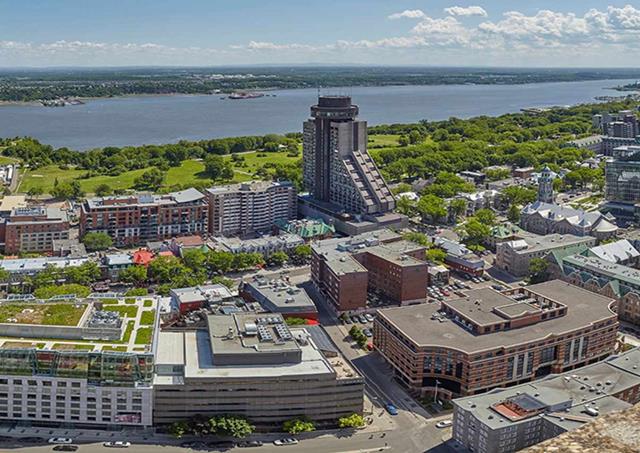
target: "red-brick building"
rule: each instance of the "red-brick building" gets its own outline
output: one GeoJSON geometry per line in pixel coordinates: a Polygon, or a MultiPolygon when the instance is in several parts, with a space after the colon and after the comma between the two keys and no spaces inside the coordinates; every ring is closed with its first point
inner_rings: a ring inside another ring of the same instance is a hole
{"type": "Polygon", "coordinates": [[[134,245],[146,242],[168,239],[179,236],[192,235],[206,235],[208,227],[208,205],[205,195],[192,188],[183,191],[171,193],[164,195],[142,194],[96,198],[86,199],[81,208],[80,229],[81,237],[90,232],[105,232],[112,237],[115,245],[122,246],[134,245]]]}
{"type": "Polygon", "coordinates": [[[22,207],[14,208],[8,218],[0,224],[0,241],[4,243],[4,254],[16,254],[22,252],[48,253],[53,251],[53,240],[65,240],[69,238],[69,221],[67,212],[57,208],[38,206],[33,207],[22,207]]]}
{"type": "Polygon", "coordinates": [[[382,230],[346,238],[339,238],[319,241],[312,244],[311,274],[313,282],[328,299],[337,312],[360,310],[366,308],[369,291],[376,293],[385,299],[401,305],[421,302],[425,302],[428,277],[428,265],[424,260],[426,248],[416,244],[402,240],[400,236],[388,230],[382,230]]]}
{"type": "Polygon", "coordinates": [[[469,291],[467,297],[435,304],[426,304],[380,310],[374,324],[374,346],[393,368],[397,377],[413,392],[420,395],[433,394],[437,390],[439,399],[483,393],[495,388],[520,384],[554,373],[559,373],[601,360],[614,352],[618,327],[617,315],[612,311],[614,300],[557,280],[512,290],[501,293],[488,288],[469,291]]]}

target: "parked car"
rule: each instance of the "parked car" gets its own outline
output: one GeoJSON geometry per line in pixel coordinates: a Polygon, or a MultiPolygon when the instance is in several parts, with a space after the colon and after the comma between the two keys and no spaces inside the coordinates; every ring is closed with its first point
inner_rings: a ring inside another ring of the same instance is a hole
{"type": "Polygon", "coordinates": [[[110,441],[108,442],[104,442],[103,445],[104,447],[115,448],[127,448],[131,446],[131,443],[127,441],[110,441]]]}
{"type": "Polygon", "coordinates": [[[369,338],[373,336],[371,329],[365,328],[367,329],[363,329],[363,334],[367,337],[369,338]]]}
{"type": "Polygon", "coordinates": [[[48,443],[51,444],[71,444],[73,443],[73,439],[69,438],[58,437],[54,437],[49,439],[48,438],[48,443]]]}
{"type": "Polygon", "coordinates": [[[79,447],[75,445],[55,445],[57,446],[53,447],[53,451],[73,452],[77,451],[79,447]]]}
{"type": "Polygon", "coordinates": [[[347,324],[352,324],[352,323],[351,319],[347,316],[345,316],[343,320],[344,323],[347,324]]]}
{"type": "Polygon", "coordinates": [[[367,321],[372,322],[374,321],[374,316],[372,314],[368,313],[367,313],[364,315],[367,320],[367,321]]]}
{"type": "Polygon", "coordinates": [[[359,322],[359,318],[356,316],[351,316],[350,318],[353,323],[356,324],[359,322]]]}
{"type": "Polygon", "coordinates": [[[237,444],[238,447],[242,448],[259,447],[263,446],[263,442],[258,440],[251,440],[249,441],[244,441],[237,444]]]}
{"type": "Polygon", "coordinates": [[[366,317],[363,315],[359,315],[359,317],[358,318],[360,323],[365,324],[368,322],[366,317]]]}
{"type": "Polygon", "coordinates": [[[435,426],[438,428],[446,428],[451,426],[452,424],[452,420],[443,420],[441,421],[437,422],[435,426]]]}
{"type": "Polygon", "coordinates": [[[391,403],[387,403],[385,406],[386,411],[391,415],[394,416],[398,415],[398,411],[396,407],[392,404],[391,403]]]}
{"type": "Polygon", "coordinates": [[[498,284],[494,284],[490,286],[497,291],[501,291],[505,288],[502,285],[498,284]]]}
{"type": "Polygon", "coordinates": [[[279,446],[283,446],[294,445],[298,444],[298,440],[293,438],[284,438],[273,441],[274,445],[279,446]]]}

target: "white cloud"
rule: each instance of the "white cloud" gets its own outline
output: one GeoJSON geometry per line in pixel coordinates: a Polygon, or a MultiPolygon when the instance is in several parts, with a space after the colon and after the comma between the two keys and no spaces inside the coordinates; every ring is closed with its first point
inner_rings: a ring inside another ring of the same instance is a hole
{"type": "Polygon", "coordinates": [[[73,40],[38,43],[0,40],[0,66],[41,65],[187,65],[273,63],[333,62],[358,63],[436,63],[432,56],[439,56],[438,64],[492,64],[509,62],[532,65],[553,60],[556,65],[576,62],[598,64],[606,59],[616,59],[618,65],[632,65],[640,55],[640,9],[630,5],[619,7],[594,8],[580,14],[576,13],[541,10],[528,15],[519,11],[508,11],[498,17],[483,19],[480,24],[470,25],[464,18],[470,16],[485,17],[488,13],[478,6],[446,8],[440,17],[431,17],[421,10],[407,10],[390,15],[389,19],[413,19],[404,33],[373,39],[364,36],[360,39],[311,42],[274,42],[256,39],[241,44],[218,48],[198,47],[175,47],[154,43],[114,43],[73,40]]]}
{"type": "Polygon", "coordinates": [[[393,20],[405,18],[413,19],[417,19],[425,17],[427,15],[422,11],[417,9],[415,10],[406,10],[402,12],[389,15],[388,18],[389,19],[393,20]]]}
{"type": "Polygon", "coordinates": [[[470,6],[468,7],[454,6],[443,9],[448,14],[454,16],[478,16],[487,17],[488,15],[485,9],[479,6],[470,6]]]}

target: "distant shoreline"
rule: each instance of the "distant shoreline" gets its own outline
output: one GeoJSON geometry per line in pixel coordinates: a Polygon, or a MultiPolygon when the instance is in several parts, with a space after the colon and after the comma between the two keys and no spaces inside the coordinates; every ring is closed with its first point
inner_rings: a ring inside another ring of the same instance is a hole
{"type": "MultiPolygon", "coordinates": [[[[390,83],[323,86],[319,88],[325,90],[352,88],[374,88],[397,87],[437,87],[474,86],[526,86],[544,84],[579,83],[594,82],[606,80],[629,80],[610,76],[586,80],[578,78],[574,80],[567,80],[531,81],[523,80],[519,82],[503,83],[497,81],[490,83],[467,82],[461,83],[390,83]]],[[[179,97],[216,96],[227,97],[234,92],[254,92],[258,93],[271,91],[298,90],[310,89],[314,87],[280,87],[274,86],[262,88],[237,88],[218,93],[203,92],[199,93],[184,93],[180,92],[164,93],[132,93],[109,96],[67,96],[68,99],[78,100],[84,103],[97,100],[110,99],[142,98],[157,97],[179,97]]],[[[39,106],[46,107],[39,101],[22,101],[0,100],[0,106],[39,106]]],[[[635,90],[625,88],[625,84],[602,88],[609,90],[621,92],[630,92],[635,90]]],[[[73,105],[68,105],[64,107],[73,107],[73,105]]]]}

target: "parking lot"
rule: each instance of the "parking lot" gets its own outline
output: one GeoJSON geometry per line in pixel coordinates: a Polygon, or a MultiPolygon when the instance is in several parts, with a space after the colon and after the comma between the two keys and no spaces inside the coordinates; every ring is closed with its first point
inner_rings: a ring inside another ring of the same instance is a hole
{"type": "Polygon", "coordinates": [[[448,284],[432,285],[427,286],[427,303],[434,303],[445,300],[451,300],[466,296],[465,292],[474,289],[490,287],[499,291],[507,289],[507,286],[496,282],[488,276],[481,276],[477,277],[455,273],[450,279],[448,284]]]}

